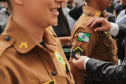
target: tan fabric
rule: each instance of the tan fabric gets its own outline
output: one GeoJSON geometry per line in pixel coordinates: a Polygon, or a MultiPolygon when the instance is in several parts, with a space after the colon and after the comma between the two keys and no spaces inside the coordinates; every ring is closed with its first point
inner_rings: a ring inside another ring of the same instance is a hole
{"type": "Polygon", "coordinates": [[[46,29],[49,31],[53,34],[54,37],[58,37],[57,36],[55,32],[52,27],[53,26],[50,26],[46,29]]]}
{"type": "Polygon", "coordinates": [[[60,44],[56,38],[47,30],[45,30],[43,39],[45,46],[46,47],[44,47],[38,43],[31,37],[29,36],[25,30],[24,30],[18,25],[10,18],[9,17],[9,21],[4,33],[0,36],[0,84],[50,84],[49,81],[54,80],[55,82],[55,84],[73,84],[73,79],[71,74],[65,72],[68,72],[68,68],[67,70],[65,64],[67,64],[69,69],[70,69],[69,63],[68,62],[63,52],[60,44]],[[7,36],[10,37],[10,41],[7,41],[6,38],[7,36]],[[53,75],[52,74],[53,71],[56,71],[56,75],[55,76],[53,75]],[[63,61],[61,60],[62,58],[63,60],[63,61]],[[58,58],[59,57],[61,58],[58,58]]]}
{"type": "MultiPolygon", "coordinates": [[[[86,53],[82,55],[89,56],[91,58],[95,58],[101,60],[113,63],[113,64],[117,64],[118,60],[117,62],[118,59],[116,53],[117,55],[117,48],[116,44],[117,45],[115,40],[110,36],[112,35],[108,35],[108,37],[104,38],[103,39],[104,35],[103,37],[104,34],[107,35],[105,32],[94,32],[94,28],[98,27],[100,25],[97,25],[94,27],[93,28],[87,27],[88,20],[92,17],[95,16],[106,18],[107,16],[104,12],[102,13],[99,11],[93,8],[85,6],[84,8],[83,6],[83,13],[76,23],[73,29],[71,36],[71,40],[72,50],[71,48],[72,52],[71,50],[72,53],[74,49],[78,46],[80,46],[85,52],[86,53]],[[79,33],[83,32],[81,33],[87,33],[91,35],[89,39],[89,42],[79,41],[77,41],[78,35],[79,33]]],[[[70,62],[71,62],[73,58],[72,57],[71,55],[70,62]]],[[[80,52],[75,52],[78,53],[80,52]]]]}

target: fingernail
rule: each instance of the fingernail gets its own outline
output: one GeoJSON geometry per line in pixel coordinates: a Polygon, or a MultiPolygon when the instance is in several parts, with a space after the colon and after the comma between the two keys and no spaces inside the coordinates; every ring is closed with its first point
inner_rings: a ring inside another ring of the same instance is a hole
{"type": "Polygon", "coordinates": [[[94,31],[97,32],[96,28],[94,31]]]}

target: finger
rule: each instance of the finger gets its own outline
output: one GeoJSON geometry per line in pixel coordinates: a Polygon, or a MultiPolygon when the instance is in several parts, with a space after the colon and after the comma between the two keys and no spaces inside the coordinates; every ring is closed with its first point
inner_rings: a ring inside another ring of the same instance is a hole
{"type": "Polygon", "coordinates": [[[90,27],[92,27],[96,25],[97,23],[101,23],[102,25],[103,21],[102,23],[102,19],[96,19],[91,25],[90,27]]]}
{"type": "Polygon", "coordinates": [[[98,27],[94,30],[95,32],[100,31],[104,31],[104,28],[102,27],[98,27]]]}
{"type": "Polygon", "coordinates": [[[98,17],[94,16],[95,17],[91,17],[88,21],[89,22],[93,19],[98,19],[98,17]]]}
{"type": "Polygon", "coordinates": [[[73,58],[72,63],[75,63],[76,59],[74,59],[73,58]]]}
{"type": "Polygon", "coordinates": [[[77,60],[78,60],[82,57],[76,54],[75,57],[76,55],[77,60]]]}
{"type": "Polygon", "coordinates": [[[75,66],[77,62],[77,60],[75,59],[73,59],[72,62],[75,66]]]}
{"type": "Polygon", "coordinates": [[[99,18],[95,16],[93,17],[92,17],[88,20],[90,21],[92,19],[97,18],[99,18]]]}
{"type": "Polygon", "coordinates": [[[95,18],[91,19],[88,23],[87,26],[91,26],[92,24],[96,19],[97,18],[95,18]]]}

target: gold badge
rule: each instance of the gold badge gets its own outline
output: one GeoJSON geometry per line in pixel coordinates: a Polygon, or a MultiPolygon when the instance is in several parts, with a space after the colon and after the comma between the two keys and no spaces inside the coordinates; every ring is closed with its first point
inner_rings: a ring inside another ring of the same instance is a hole
{"type": "Polygon", "coordinates": [[[50,26],[50,29],[53,30],[52,26],[50,26]]]}
{"type": "Polygon", "coordinates": [[[65,65],[64,61],[60,55],[59,55],[57,51],[56,50],[55,55],[57,59],[61,64],[65,65]]]}
{"type": "Polygon", "coordinates": [[[103,39],[105,39],[109,37],[111,35],[108,33],[104,33],[102,36],[103,39]]]}
{"type": "Polygon", "coordinates": [[[99,16],[101,14],[97,13],[96,12],[95,16],[99,16]]]}
{"type": "Polygon", "coordinates": [[[53,80],[49,81],[45,83],[42,84],[55,84],[55,82],[56,81],[53,80]]]}
{"type": "Polygon", "coordinates": [[[27,42],[21,42],[21,45],[18,47],[21,48],[24,46],[26,48],[28,48],[27,42]]]}

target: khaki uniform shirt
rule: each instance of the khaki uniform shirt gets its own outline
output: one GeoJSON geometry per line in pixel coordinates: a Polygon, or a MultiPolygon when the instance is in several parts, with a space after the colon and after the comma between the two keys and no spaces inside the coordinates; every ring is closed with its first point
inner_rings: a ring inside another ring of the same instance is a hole
{"type": "Polygon", "coordinates": [[[0,37],[0,84],[73,84],[73,78],[70,72],[70,67],[68,62],[63,52],[60,44],[58,40],[47,30],[45,30],[43,38],[43,40],[45,47],[44,47],[38,43],[22,28],[18,25],[10,18],[7,26],[4,32],[0,37]]]}
{"type": "Polygon", "coordinates": [[[94,32],[94,28],[98,27],[100,25],[94,25],[96,26],[92,28],[87,26],[88,21],[91,17],[96,16],[106,18],[107,16],[104,12],[102,13],[99,11],[93,8],[85,6],[84,8],[83,6],[83,13],[76,23],[73,29],[71,36],[71,45],[72,45],[70,63],[74,57],[75,59],[75,55],[77,54],[83,56],[88,56],[88,57],[97,59],[113,63],[113,64],[117,64],[117,49],[116,42],[111,36],[111,35],[105,32],[94,32]]]}
{"type": "Polygon", "coordinates": [[[53,26],[49,26],[46,30],[50,31],[54,37],[58,37],[57,36],[53,28],[51,27],[53,26]]]}

